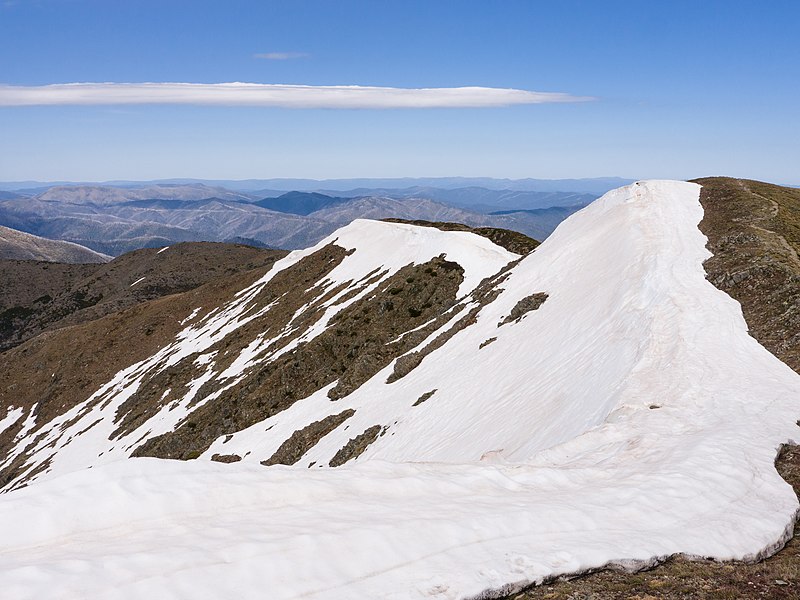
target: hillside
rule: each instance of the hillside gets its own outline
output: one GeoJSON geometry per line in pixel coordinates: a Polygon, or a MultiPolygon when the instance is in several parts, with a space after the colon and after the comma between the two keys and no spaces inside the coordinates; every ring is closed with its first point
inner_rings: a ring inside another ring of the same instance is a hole
{"type": "Polygon", "coordinates": [[[92,321],[136,304],[196,288],[216,278],[269,265],[284,255],[283,251],[265,250],[239,245],[200,242],[180,244],[160,249],[143,249],[123,255],[106,264],[76,266],[30,261],[0,261],[0,279],[7,282],[0,294],[0,353],[46,331],[92,321]]]}
{"type": "Polygon", "coordinates": [[[700,199],[706,215],[699,227],[709,239],[708,247],[714,255],[705,265],[710,281],[741,303],[751,334],[768,349],[796,371],[800,372],[800,246],[800,190],[755,181],[725,178],[709,178],[696,180],[704,187],[700,199]]]}
{"type": "Polygon", "coordinates": [[[316,211],[342,203],[347,202],[346,198],[335,197],[313,192],[302,192],[292,191],[274,198],[265,198],[254,203],[259,206],[275,211],[293,214],[304,215],[308,215],[316,211]]]}
{"type": "MultiPolygon", "coordinates": [[[[4,586],[16,598],[39,598],[53,587],[85,597],[156,595],[166,587],[194,597],[295,597],[499,597],[556,576],[615,565],[627,569],[646,568],[673,554],[752,561],[774,553],[791,537],[798,499],[773,466],[780,445],[798,440],[800,377],[750,336],[739,304],[715,286],[730,279],[733,294],[746,279],[713,261],[733,259],[724,252],[743,216],[718,210],[714,200],[734,181],[700,184],[662,181],[640,182],[611,192],[563,222],[551,237],[523,256],[460,228],[356,220],[313,246],[261,268],[213,280],[190,291],[143,303],[67,329],[41,334],[0,356],[0,484],[7,493],[0,497],[4,586]]],[[[777,220],[752,220],[751,225],[791,238],[790,221],[778,204],[777,220]]],[[[778,319],[787,332],[794,326],[790,310],[778,319]]],[[[783,244],[770,233],[760,233],[777,248],[783,244]]]]}
{"type": "Polygon", "coordinates": [[[100,263],[107,262],[111,257],[94,251],[78,244],[44,238],[6,227],[0,226],[0,260],[29,260],[68,263],[100,263]]]}

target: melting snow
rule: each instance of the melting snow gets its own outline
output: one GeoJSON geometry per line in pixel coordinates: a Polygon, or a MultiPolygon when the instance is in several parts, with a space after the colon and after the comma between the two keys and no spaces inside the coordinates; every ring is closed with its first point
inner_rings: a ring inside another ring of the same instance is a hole
{"type": "MultiPolygon", "coordinates": [[[[20,430],[15,437],[15,441],[24,439],[27,434],[35,425],[36,421],[36,417],[35,413],[38,403],[32,406],[20,430]]],[[[6,418],[10,417],[8,414],[6,418]]]]}
{"type": "Polygon", "coordinates": [[[12,425],[17,422],[24,412],[23,408],[19,407],[20,408],[9,407],[6,416],[0,419],[0,434],[1,434],[12,425]]]}
{"type": "Polygon", "coordinates": [[[184,319],[183,319],[180,324],[184,325],[190,321],[195,318],[202,308],[200,307],[194,309],[191,314],[184,319]]]}

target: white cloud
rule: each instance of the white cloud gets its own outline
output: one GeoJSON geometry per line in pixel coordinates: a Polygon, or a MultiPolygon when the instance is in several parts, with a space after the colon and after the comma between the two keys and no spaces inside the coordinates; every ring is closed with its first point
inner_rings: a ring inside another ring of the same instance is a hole
{"type": "Polygon", "coordinates": [[[321,86],[237,83],[200,84],[196,83],[70,83],[39,86],[14,86],[0,85],[0,107],[60,105],[108,105],[175,104],[301,108],[377,109],[406,108],[442,108],[495,107],[528,104],[577,102],[592,99],[561,93],[540,92],[506,88],[469,87],[447,88],[406,88],[351,86],[321,86]]]}
{"type": "Polygon", "coordinates": [[[310,55],[308,53],[300,52],[270,52],[268,53],[262,53],[254,54],[254,58],[270,60],[286,60],[304,58],[308,57],[310,55]]]}

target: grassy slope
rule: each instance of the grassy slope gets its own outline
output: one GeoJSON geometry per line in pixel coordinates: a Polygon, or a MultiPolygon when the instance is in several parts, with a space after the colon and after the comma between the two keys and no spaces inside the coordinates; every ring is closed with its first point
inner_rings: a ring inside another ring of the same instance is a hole
{"type": "MultiPolygon", "coordinates": [[[[148,357],[167,344],[183,327],[182,323],[198,307],[207,312],[229,300],[234,294],[262,277],[272,266],[271,262],[255,269],[218,277],[195,289],[136,304],[101,317],[77,325],[44,332],[18,346],[0,354],[0,414],[5,414],[8,406],[22,407],[27,411],[36,403],[40,424],[44,424],[87,398],[122,369],[148,357]]],[[[16,443],[15,437],[20,427],[15,425],[0,433],[0,456],[4,457],[16,443]]],[[[0,488],[16,476],[24,461],[24,452],[21,459],[0,468],[0,488]]]]}
{"type": "Polygon", "coordinates": [[[0,261],[0,280],[8,283],[0,288],[0,353],[44,332],[91,321],[143,302],[196,288],[214,279],[272,264],[285,255],[285,251],[267,250],[240,245],[205,242],[192,242],[173,245],[164,251],[147,248],[125,254],[108,263],[97,265],[66,265],[33,261],[0,261]]]}
{"type": "Polygon", "coordinates": [[[708,247],[715,255],[705,263],[708,280],[740,302],[752,336],[794,370],[800,373],[800,259],[800,190],[752,181],[723,178],[709,178],[697,181],[704,186],[700,197],[706,213],[699,229],[709,238],[708,247]]]}
{"type": "MultiPolygon", "coordinates": [[[[708,247],[715,255],[704,264],[709,281],[739,301],[753,337],[800,374],[800,190],[753,181],[718,177],[695,180],[702,185],[701,200],[705,213],[699,229],[709,238],[708,247]]],[[[680,557],[673,558],[651,570],[633,574],[615,571],[602,571],[563,581],[554,581],[512,596],[516,600],[550,599],[554,600],[683,599],[721,599],[756,598],[791,599],[800,598],[800,535],[796,534],[779,553],[762,562],[755,564],[690,561],[680,557]]],[[[800,495],[800,447],[786,447],[776,462],[779,472],[800,495]]]]}

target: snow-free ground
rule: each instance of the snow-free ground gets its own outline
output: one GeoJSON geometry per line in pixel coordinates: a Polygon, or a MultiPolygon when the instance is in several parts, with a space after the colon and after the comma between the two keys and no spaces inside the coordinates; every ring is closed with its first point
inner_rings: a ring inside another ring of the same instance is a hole
{"type": "MultiPolygon", "coordinates": [[[[321,391],[225,443],[225,452],[251,451],[254,460],[224,465],[205,461],[121,460],[79,469],[96,446],[65,453],[60,472],[0,497],[0,583],[9,598],[467,598],[510,591],[554,575],[578,572],[613,563],[635,568],[677,553],[721,559],[754,559],[776,550],[791,532],[799,502],[773,466],[779,445],[799,439],[800,377],[750,337],[738,304],[705,280],[702,262],[709,255],[697,224],[702,217],[697,184],[650,180],[615,190],[564,222],[544,244],[514,267],[499,298],[482,310],[476,323],[455,335],[404,378],[387,385],[389,366],[344,399],[331,403],[321,391]],[[317,443],[294,468],[257,465],[294,430],[351,407],[356,415],[317,443]],[[353,435],[376,423],[389,427],[358,460],[336,469],[320,468],[353,435]],[[497,326],[521,298],[536,292],[549,294],[544,304],[517,323],[497,326]],[[437,393],[415,408],[412,401],[433,388],[437,393]]],[[[340,244],[357,250],[340,267],[350,280],[383,264],[392,269],[433,257],[431,236],[452,245],[440,251],[467,268],[463,294],[511,259],[472,237],[443,237],[404,225],[379,225],[407,247],[387,244],[385,254],[363,252],[363,239],[376,229],[363,221],[343,231],[340,244]],[[496,261],[482,270],[481,254],[496,261]]],[[[189,327],[181,340],[195,352],[223,334],[203,324],[189,327]]],[[[214,318],[233,330],[251,291],[246,291],[214,318]]],[[[140,364],[110,383],[106,392],[123,389],[148,367],[140,364]]],[[[258,355],[252,347],[241,368],[258,355]]]]}

